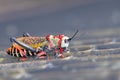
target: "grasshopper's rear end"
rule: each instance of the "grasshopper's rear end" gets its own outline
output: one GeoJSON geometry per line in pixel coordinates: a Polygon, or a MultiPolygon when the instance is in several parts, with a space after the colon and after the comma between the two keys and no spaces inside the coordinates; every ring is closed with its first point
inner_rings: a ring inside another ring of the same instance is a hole
{"type": "Polygon", "coordinates": [[[12,37],[10,40],[12,41],[12,43],[11,47],[6,50],[7,53],[12,56],[18,57],[20,59],[25,60],[29,58],[27,57],[35,57],[39,55],[39,58],[47,58],[47,57],[46,53],[42,52],[43,50],[42,49],[48,45],[47,41],[46,41],[45,37],[20,37],[16,39],[17,38],[12,37]]]}

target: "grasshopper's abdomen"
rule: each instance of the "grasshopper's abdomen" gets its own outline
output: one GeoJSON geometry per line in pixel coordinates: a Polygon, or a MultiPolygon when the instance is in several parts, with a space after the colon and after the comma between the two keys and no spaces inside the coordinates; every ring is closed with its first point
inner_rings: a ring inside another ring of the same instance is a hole
{"type": "Polygon", "coordinates": [[[15,57],[20,57],[18,58],[29,56],[35,56],[37,53],[32,52],[28,50],[20,48],[18,48],[11,46],[13,47],[7,48],[9,49],[5,52],[9,53],[7,54],[15,57]]]}
{"type": "MultiPolygon", "coordinates": [[[[37,55],[37,53],[35,52],[31,52],[31,51],[26,49],[15,43],[13,43],[11,47],[7,49],[6,53],[8,53],[8,55],[15,56],[16,57],[20,57],[33,56],[37,55]]],[[[30,46],[35,49],[38,49],[36,48],[40,47],[44,46],[48,44],[45,38],[43,37],[21,37],[16,39],[30,46]]]]}

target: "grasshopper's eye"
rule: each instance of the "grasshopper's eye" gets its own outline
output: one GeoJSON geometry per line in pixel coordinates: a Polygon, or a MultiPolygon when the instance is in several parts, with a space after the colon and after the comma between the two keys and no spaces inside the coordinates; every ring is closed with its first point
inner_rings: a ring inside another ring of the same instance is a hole
{"type": "Polygon", "coordinates": [[[65,39],[64,42],[67,43],[67,39],[65,39]]]}
{"type": "Polygon", "coordinates": [[[64,38],[63,36],[61,43],[61,47],[68,47],[69,45],[69,41],[68,40],[69,38],[65,36],[64,38]]]}

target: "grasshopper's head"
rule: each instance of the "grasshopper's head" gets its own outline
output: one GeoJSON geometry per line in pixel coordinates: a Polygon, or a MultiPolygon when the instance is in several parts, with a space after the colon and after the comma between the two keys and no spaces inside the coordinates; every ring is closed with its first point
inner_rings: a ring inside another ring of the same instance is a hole
{"type": "Polygon", "coordinates": [[[62,48],[66,48],[69,47],[69,43],[75,36],[78,32],[78,29],[73,36],[69,38],[68,36],[64,36],[62,37],[61,46],[62,48]]]}
{"type": "Polygon", "coordinates": [[[50,47],[59,46],[59,47],[64,48],[64,49],[69,47],[69,43],[75,36],[78,32],[78,29],[75,34],[71,37],[69,39],[69,37],[62,34],[58,35],[53,36],[55,35],[48,35],[46,36],[46,40],[51,44],[50,47]],[[51,45],[52,45],[53,46],[51,46],[51,45]]]}
{"type": "Polygon", "coordinates": [[[69,37],[65,36],[64,35],[61,41],[61,46],[62,48],[66,48],[69,47],[69,37]]]}

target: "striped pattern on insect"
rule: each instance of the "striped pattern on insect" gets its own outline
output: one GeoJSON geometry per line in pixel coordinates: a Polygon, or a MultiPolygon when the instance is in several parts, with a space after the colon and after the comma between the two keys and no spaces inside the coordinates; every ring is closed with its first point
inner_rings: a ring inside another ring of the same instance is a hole
{"type": "Polygon", "coordinates": [[[23,37],[15,38],[16,37],[11,37],[10,40],[12,42],[12,46],[6,50],[6,53],[9,55],[17,57],[21,60],[24,61],[28,59],[28,57],[32,56],[33,57],[36,59],[50,59],[50,57],[51,55],[55,57],[56,58],[63,58],[65,57],[63,53],[64,52],[69,52],[69,43],[74,37],[78,32],[78,29],[75,34],[70,38],[62,34],[58,35],[48,35],[45,37],[37,37],[31,36],[27,33],[22,35],[24,36],[23,37]]]}
{"type": "Polygon", "coordinates": [[[40,47],[42,47],[48,45],[48,44],[45,38],[43,37],[33,37],[29,36],[31,37],[23,37],[17,38],[17,39],[13,37],[9,39],[13,42],[13,43],[11,47],[6,50],[6,51],[9,55],[17,57],[22,60],[27,60],[27,58],[31,56],[35,56],[39,55],[39,58],[45,58],[46,57],[47,59],[47,55],[43,52],[41,52],[43,51],[39,49],[39,51],[36,50],[40,47]]]}

